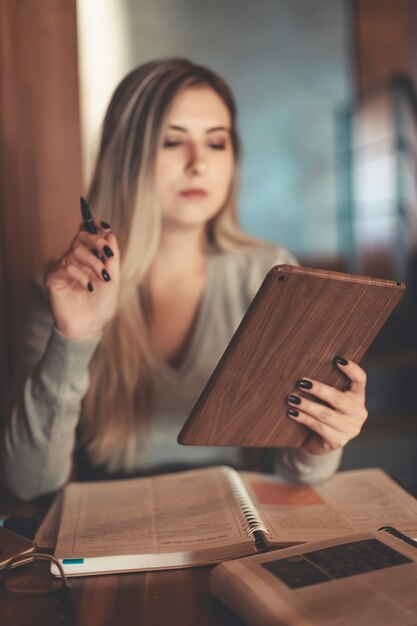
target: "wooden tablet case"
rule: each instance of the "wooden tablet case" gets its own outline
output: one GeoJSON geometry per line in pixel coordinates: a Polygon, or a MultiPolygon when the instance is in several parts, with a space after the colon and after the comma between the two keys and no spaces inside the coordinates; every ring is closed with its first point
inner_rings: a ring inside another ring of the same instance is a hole
{"type": "Polygon", "coordinates": [[[303,377],[312,378],[343,389],[347,384],[347,379],[334,364],[334,359],[338,354],[359,363],[374,338],[404,293],[405,285],[399,282],[287,265],[278,265],[269,272],[209,380],[178,437],[178,443],[189,445],[277,447],[300,447],[306,442],[311,431],[287,417],[288,405],[285,398],[293,391],[300,395],[309,396],[296,388],[297,381],[303,377]]]}

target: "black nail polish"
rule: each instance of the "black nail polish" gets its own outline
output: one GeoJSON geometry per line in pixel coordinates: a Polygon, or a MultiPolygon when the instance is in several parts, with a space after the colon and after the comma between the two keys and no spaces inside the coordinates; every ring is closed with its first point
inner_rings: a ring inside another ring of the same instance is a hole
{"type": "Polygon", "coordinates": [[[312,382],[309,381],[305,379],[300,379],[297,384],[298,387],[302,389],[305,389],[310,390],[313,386],[312,382]]]}
{"type": "Polygon", "coordinates": [[[339,365],[345,366],[349,363],[348,362],[344,357],[338,356],[335,359],[336,363],[340,364],[339,365]]]}
{"type": "Polygon", "coordinates": [[[288,397],[288,401],[293,404],[299,405],[301,403],[301,399],[299,396],[292,394],[291,393],[288,397]]]}
{"type": "Polygon", "coordinates": [[[96,249],[92,249],[92,253],[103,263],[105,262],[105,259],[103,255],[96,249]]]}
{"type": "Polygon", "coordinates": [[[106,255],[106,256],[110,258],[114,256],[114,254],[110,247],[106,245],[103,248],[103,250],[106,255]]]}
{"type": "Polygon", "coordinates": [[[109,282],[111,280],[110,276],[106,270],[104,268],[101,273],[103,278],[106,282],[109,282]]]}
{"type": "Polygon", "coordinates": [[[108,230],[112,228],[111,227],[107,222],[103,221],[100,222],[101,227],[108,230]]]}
{"type": "Polygon", "coordinates": [[[87,288],[89,292],[93,292],[94,290],[94,288],[91,282],[89,282],[87,286],[87,288]]]}
{"type": "Polygon", "coordinates": [[[299,412],[295,409],[291,408],[288,411],[288,415],[292,416],[293,417],[297,417],[299,416],[299,412]]]}

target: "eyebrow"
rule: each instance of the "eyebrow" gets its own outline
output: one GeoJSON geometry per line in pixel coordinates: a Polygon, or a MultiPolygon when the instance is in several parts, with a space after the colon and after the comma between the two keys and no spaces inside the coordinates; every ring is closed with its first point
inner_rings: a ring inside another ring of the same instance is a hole
{"type": "MultiPolygon", "coordinates": [[[[229,133],[231,132],[230,128],[223,126],[219,126],[217,127],[210,128],[205,132],[207,133],[211,133],[220,131],[224,131],[229,133]]],[[[185,128],[180,126],[174,125],[169,125],[168,129],[170,130],[174,130],[182,132],[187,132],[189,131],[185,128]]]]}

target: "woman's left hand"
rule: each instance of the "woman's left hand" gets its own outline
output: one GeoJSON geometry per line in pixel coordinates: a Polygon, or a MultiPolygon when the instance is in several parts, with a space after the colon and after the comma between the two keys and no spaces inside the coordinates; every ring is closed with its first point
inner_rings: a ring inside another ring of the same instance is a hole
{"type": "Polygon", "coordinates": [[[290,406],[288,413],[290,418],[309,427],[314,432],[304,447],[306,451],[315,454],[325,454],[343,447],[352,439],[358,435],[368,415],[365,405],[366,372],[356,364],[341,357],[336,357],[335,364],[351,381],[347,390],[341,391],[312,379],[301,379],[298,383],[298,388],[319,399],[326,402],[330,407],[318,403],[300,396],[295,392],[288,396],[287,401],[290,406]]]}

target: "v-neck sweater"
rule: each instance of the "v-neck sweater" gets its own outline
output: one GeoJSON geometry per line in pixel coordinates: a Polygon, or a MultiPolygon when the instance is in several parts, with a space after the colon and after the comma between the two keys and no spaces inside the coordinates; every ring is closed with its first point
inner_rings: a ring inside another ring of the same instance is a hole
{"type": "MultiPolygon", "coordinates": [[[[174,368],[161,358],[154,373],[154,410],[148,424],[134,443],[134,474],[148,473],[206,465],[228,464],[241,469],[250,469],[244,450],[238,448],[183,446],[177,443],[177,436],[191,410],[267,273],[275,265],[284,263],[295,264],[296,260],[285,248],[272,246],[208,256],[206,284],[191,337],[181,363],[174,368]]],[[[24,500],[61,488],[70,476],[81,411],[81,404],[89,386],[89,364],[98,344],[96,340],[78,341],[67,338],[55,328],[42,281],[39,277],[32,284],[27,323],[21,335],[21,358],[28,375],[3,437],[1,468],[4,481],[10,490],[24,500]]],[[[311,483],[322,481],[334,473],[340,461],[341,451],[336,451],[322,456],[295,449],[277,449],[274,454],[275,471],[284,481],[295,480],[311,483]]],[[[107,465],[98,469],[102,476],[122,475],[126,471],[124,459],[119,459],[111,470],[107,465]]]]}

